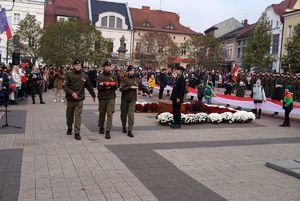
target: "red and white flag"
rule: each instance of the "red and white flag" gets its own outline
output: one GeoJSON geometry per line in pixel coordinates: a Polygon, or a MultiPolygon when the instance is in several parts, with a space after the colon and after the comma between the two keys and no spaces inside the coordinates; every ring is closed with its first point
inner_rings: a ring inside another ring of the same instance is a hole
{"type": "Polygon", "coordinates": [[[239,68],[239,67],[237,63],[233,69],[232,76],[232,78],[236,83],[237,79],[239,68]]]}

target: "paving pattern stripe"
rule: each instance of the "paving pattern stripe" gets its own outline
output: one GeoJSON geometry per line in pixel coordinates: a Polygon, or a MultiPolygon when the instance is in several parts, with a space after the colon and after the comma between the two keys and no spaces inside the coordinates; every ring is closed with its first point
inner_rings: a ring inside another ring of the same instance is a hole
{"type": "Polygon", "coordinates": [[[239,146],[267,145],[270,144],[291,144],[300,143],[300,137],[293,137],[289,138],[281,138],[259,139],[234,140],[222,141],[207,141],[193,142],[171,143],[142,144],[114,145],[107,145],[106,147],[117,156],[138,179],[161,201],[174,200],[191,201],[202,200],[217,201],[226,200],[225,198],[213,191],[183,172],[163,157],[153,150],[179,149],[186,149],[201,148],[216,147],[239,146]]]}

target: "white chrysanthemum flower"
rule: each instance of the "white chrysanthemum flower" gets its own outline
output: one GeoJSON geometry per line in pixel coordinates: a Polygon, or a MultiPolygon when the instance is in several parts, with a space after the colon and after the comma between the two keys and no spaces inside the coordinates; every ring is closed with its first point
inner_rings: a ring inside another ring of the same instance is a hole
{"type": "Polygon", "coordinates": [[[199,123],[206,122],[208,114],[204,113],[199,113],[195,114],[195,115],[197,119],[198,124],[199,123]]]}
{"type": "Polygon", "coordinates": [[[221,114],[223,121],[226,122],[233,123],[234,122],[234,118],[233,113],[229,112],[225,112],[221,114]]]}
{"type": "Polygon", "coordinates": [[[222,121],[223,120],[221,115],[217,113],[212,113],[207,116],[207,121],[213,123],[221,123],[222,121]]]}

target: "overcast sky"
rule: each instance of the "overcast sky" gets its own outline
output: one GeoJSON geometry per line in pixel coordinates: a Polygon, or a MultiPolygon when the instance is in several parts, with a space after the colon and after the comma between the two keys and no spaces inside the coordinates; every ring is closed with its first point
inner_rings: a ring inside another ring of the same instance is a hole
{"type": "Polygon", "coordinates": [[[246,17],[249,21],[249,23],[255,23],[267,6],[268,6],[274,3],[278,3],[282,0],[126,0],[109,0],[116,2],[128,2],[130,7],[134,7],[141,8],[142,5],[146,5],[151,7],[151,9],[160,9],[160,1],[162,10],[171,11],[180,14],[181,22],[182,24],[191,28],[195,31],[201,32],[220,22],[233,17],[240,21],[244,20],[246,17]]]}

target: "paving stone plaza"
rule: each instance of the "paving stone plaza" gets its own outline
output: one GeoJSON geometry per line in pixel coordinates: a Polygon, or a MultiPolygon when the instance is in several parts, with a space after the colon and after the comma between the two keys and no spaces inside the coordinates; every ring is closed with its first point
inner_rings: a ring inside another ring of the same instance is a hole
{"type": "MultiPolygon", "coordinates": [[[[157,200],[170,201],[300,201],[300,182],[299,178],[285,174],[265,166],[267,162],[293,160],[300,159],[300,124],[298,120],[293,120],[290,128],[282,128],[278,126],[282,121],[282,115],[276,118],[264,113],[261,119],[249,124],[205,124],[190,126],[185,126],[181,129],[175,130],[159,125],[155,119],[156,114],[148,113],[135,113],[134,138],[130,138],[123,134],[120,119],[120,94],[118,94],[113,123],[112,140],[105,140],[103,135],[98,134],[97,120],[98,116],[98,103],[93,103],[91,97],[87,95],[82,116],[81,141],[76,141],[73,136],[66,135],[65,113],[66,105],[62,103],[52,103],[53,91],[44,94],[46,105],[26,103],[15,106],[9,106],[9,124],[22,126],[22,129],[0,129],[0,201],[122,201],[153,201],[157,200]]],[[[139,96],[139,101],[146,101],[150,99],[139,96]]],[[[2,125],[5,118],[1,118],[2,125]]]]}

